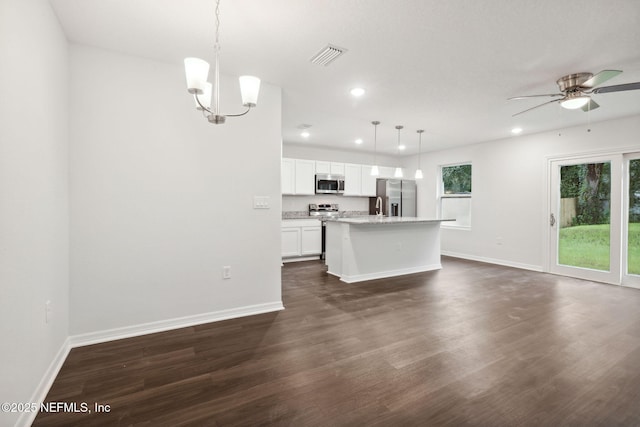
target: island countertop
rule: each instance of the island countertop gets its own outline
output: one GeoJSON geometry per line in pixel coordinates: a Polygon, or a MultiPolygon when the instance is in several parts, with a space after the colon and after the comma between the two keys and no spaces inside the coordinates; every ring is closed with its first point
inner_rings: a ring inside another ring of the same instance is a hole
{"type": "Polygon", "coordinates": [[[418,217],[400,217],[396,216],[390,217],[382,216],[364,216],[362,217],[336,217],[327,219],[327,221],[335,222],[353,225],[375,225],[398,224],[407,224],[430,223],[448,221],[455,221],[455,219],[441,219],[418,217]]]}
{"type": "Polygon", "coordinates": [[[386,217],[366,216],[368,217],[334,218],[326,221],[326,257],[327,273],[339,277],[342,282],[351,283],[434,270],[442,268],[440,257],[440,225],[444,219],[413,217],[386,217]]]}

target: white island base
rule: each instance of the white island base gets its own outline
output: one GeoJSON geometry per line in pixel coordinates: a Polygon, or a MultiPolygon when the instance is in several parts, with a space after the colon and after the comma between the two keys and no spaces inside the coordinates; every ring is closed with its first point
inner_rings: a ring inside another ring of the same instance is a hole
{"type": "Polygon", "coordinates": [[[328,273],[339,277],[342,281],[350,283],[441,269],[440,242],[440,223],[444,220],[407,217],[366,217],[362,218],[343,218],[327,221],[326,228],[326,262],[328,273]]]}

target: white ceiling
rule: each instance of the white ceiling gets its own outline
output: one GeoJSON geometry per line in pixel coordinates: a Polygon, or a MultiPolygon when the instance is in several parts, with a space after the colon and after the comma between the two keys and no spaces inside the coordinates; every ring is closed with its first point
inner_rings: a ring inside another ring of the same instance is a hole
{"type": "MultiPolygon", "coordinates": [[[[625,71],[603,86],[640,81],[640,0],[281,0],[221,0],[221,71],[226,74],[252,74],[283,89],[282,129],[284,143],[300,143],[355,150],[373,150],[373,120],[382,121],[378,129],[378,150],[396,154],[397,136],[395,125],[405,125],[400,138],[408,147],[403,155],[417,152],[417,129],[424,128],[423,151],[510,137],[510,128],[520,125],[526,134],[640,114],[640,90],[594,95],[601,108],[588,113],[565,110],[555,103],[514,118],[512,114],[547,101],[543,99],[507,101],[508,96],[557,93],[556,79],[570,73],[618,69],[625,71]],[[348,49],[346,54],[325,68],[311,63],[309,58],[329,43],[348,49]],[[368,92],[357,100],[348,91],[358,85],[368,92]],[[302,139],[298,125],[311,124],[309,140],[302,139]],[[361,147],[354,144],[356,137],[365,140],[361,147]]],[[[187,56],[198,56],[213,63],[214,0],[50,0],[70,41],[178,64],[187,56]]]]}

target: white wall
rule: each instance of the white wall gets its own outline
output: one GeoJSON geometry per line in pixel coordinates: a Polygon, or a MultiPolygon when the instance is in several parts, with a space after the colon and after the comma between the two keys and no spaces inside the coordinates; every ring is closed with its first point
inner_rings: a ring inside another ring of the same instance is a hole
{"type": "MultiPolygon", "coordinates": [[[[587,132],[587,127],[583,126],[483,143],[442,151],[422,153],[422,165],[425,179],[418,184],[418,215],[423,216],[435,216],[437,212],[437,196],[438,166],[454,163],[471,161],[473,166],[472,230],[443,229],[441,243],[443,251],[471,258],[541,270],[545,264],[545,235],[548,230],[546,206],[547,202],[547,165],[549,157],[586,153],[618,148],[631,148],[640,151],[640,116],[590,124],[591,132],[587,132]]],[[[416,157],[407,159],[405,165],[415,167],[416,157]]]]}
{"type": "MultiPolygon", "coordinates": [[[[243,118],[229,118],[225,125],[210,125],[194,107],[192,97],[186,92],[183,65],[157,62],[72,44],[71,49],[70,132],[71,238],[71,335],[77,335],[262,304],[281,304],[280,261],[280,218],[281,90],[263,82],[257,108],[243,118]],[[254,195],[270,196],[272,208],[268,210],[253,210],[254,195]],[[232,266],[232,279],[222,281],[222,266],[232,266]]],[[[221,76],[221,100],[224,111],[235,113],[242,110],[237,79],[221,76]]]]}
{"type": "MultiPolygon", "coordinates": [[[[66,40],[48,2],[44,0],[3,0],[0,4],[0,331],[3,343],[0,353],[0,402],[28,402],[38,398],[37,391],[46,391],[47,384],[40,384],[55,358],[63,358],[68,329],[68,109],[68,56],[66,40]],[[52,315],[49,324],[45,323],[45,301],[51,301],[52,315]]],[[[19,414],[0,412],[0,426],[15,425],[19,414]]]]}

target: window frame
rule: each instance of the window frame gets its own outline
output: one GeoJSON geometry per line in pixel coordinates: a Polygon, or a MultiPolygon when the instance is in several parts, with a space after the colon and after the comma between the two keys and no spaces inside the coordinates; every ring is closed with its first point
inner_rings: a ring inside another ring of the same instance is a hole
{"type": "Polygon", "coordinates": [[[473,165],[471,161],[459,162],[439,165],[438,170],[438,188],[437,192],[438,204],[438,217],[442,219],[443,200],[460,199],[468,199],[469,201],[468,213],[469,221],[468,225],[466,224],[457,224],[457,222],[441,222],[441,228],[461,230],[471,230],[472,207],[473,183],[473,165]],[[471,192],[467,193],[445,193],[444,188],[443,171],[445,168],[459,166],[464,166],[468,164],[471,168],[471,192]]]}

